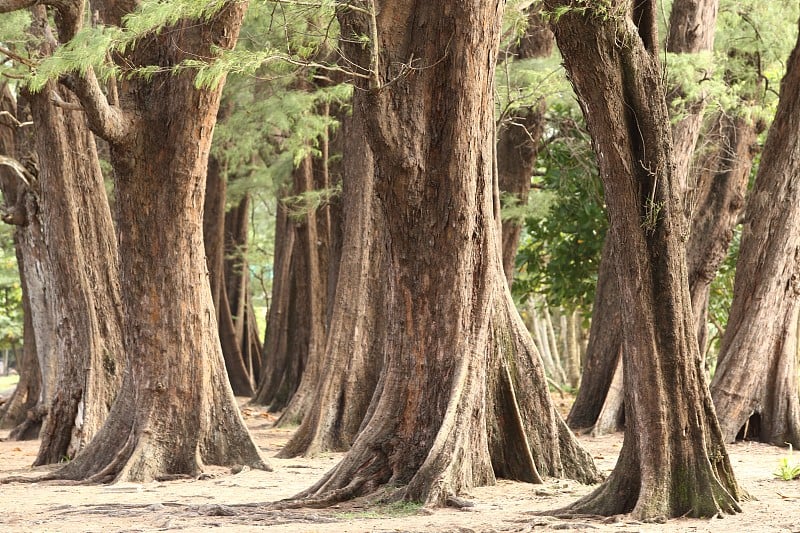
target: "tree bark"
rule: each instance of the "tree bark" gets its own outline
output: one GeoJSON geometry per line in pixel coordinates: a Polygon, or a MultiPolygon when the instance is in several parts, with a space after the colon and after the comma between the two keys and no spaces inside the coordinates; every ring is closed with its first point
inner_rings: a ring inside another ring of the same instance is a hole
{"type": "MultiPolygon", "coordinates": [[[[144,481],[178,475],[198,475],[204,464],[266,466],[245,427],[225,374],[203,248],[202,214],[209,147],[222,87],[196,89],[192,72],[155,74],[150,81],[134,76],[119,86],[119,106],[107,102],[91,69],[82,77],[71,78],[93,130],[108,140],[115,177],[115,207],[121,265],[124,346],[128,357],[122,386],[104,427],[79,456],[49,477],[103,482],[113,480],[144,481]]],[[[216,47],[227,50],[235,44],[246,3],[226,2],[216,13],[202,20],[182,20],[167,30],[146,35],[119,60],[124,64],[160,66],[167,71],[185,59],[216,56],[216,47]]],[[[118,22],[120,4],[101,4],[98,15],[107,22],[118,22]]]]}
{"type": "MultiPolygon", "coordinates": [[[[686,233],[678,179],[674,174],[671,131],[658,57],[655,2],[617,2],[582,10],[570,9],[553,24],[556,38],[595,145],[609,213],[609,247],[614,260],[620,299],[626,308],[623,317],[623,360],[626,413],[626,433],[620,457],[609,479],[594,492],[569,507],[574,512],[609,515],[631,513],[638,518],[707,516],[738,511],[742,494],[735,481],[705,381],[692,318],[685,250],[681,237],[686,233]]],[[[571,2],[547,1],[548,8],[575,7],[571,2]]]]}
{"type": "MultiPolygon", "coordinates": [[[[364,422],[347,456],[317,484],[301,494],[296,505],[322,505],[378,491],[390,493],[387,497],[442,505],[469,487],[494,482],[496,475],[537,482],[543,475],[566,475],[588,481],[598,478],[590,459],[558,417],[548,393],[541,364],[513,305],[502,268],[499,199],[494,163],[492,88],[503,3],[472,0],[455,4],[405,2],[372,2],[374,17],[350,9],[339,13],[343,34],[373,35],[371,47],[345,45],[350,60],[370,76],[355,93],[353,121],[363,121],[375,165],[370,177],[375,192],[376,221],[386,220],[383,243],[388,263],[384,287],[379,293],[369,295],[369,306],[381,306],[385,319],[384,365],[364,422]],[[396,66],[411,59],[424,66],[407,76],[396,66]],[[535,413],[536,428],[527,423],[535,413]]],[[[364,157],[347,151],[345,157],[364,157]]]]}
{"type": "Polygon", "coordinates": [[[371,297],[384,289],[387,264],[383,229],[387,223],[376,203],[372,178],[374,171],[371,150],[360,124],[351,119],[346,119],[340,133],[346,140],[347,151],[360,157],[346,157],[344,163],[342,200],[345,214],[341,262],[323,360],[325,371],[321,376],[311,405],[299,428],[281,451],[279,456],[313,455],[327,451],[346,451],[353,443],[369,406],[382,366],[387,323],[382,308],[371,304],[371,297]]]}
{"type": "MultiPolygon", "coordinates": [[[[622,404],[613,397],[610,405],[604,406],[622,348],[621,330],[624,305],[619,299],[619,293],[612,279],[615,275],[615,267],[608,246],[604,246],[598,277],[589,342],[581,386],[568,418],[569,426],[575,429],[583,429],[593,427],[601,410],[609,415],[603,425],[607,431],[617,431],[623,429],[612,421],[623,421],[622,404]]],[[[677,0],[672,4],[667,42],[667,52],[689,54],[712,50],[713,46],[719,0],[677,0]]],[[[678,86],[669,88],[668,99],[674,115],[679,117],[672,126],[673,156],[676,165],[675,172],[683,198],[687,197],[689,174],[703,119],[706,104],[703,97],[676,108],[674,102],[685,93],[684,88],[678,86]]]]}
{"type": "Polygon", "coordinates": [[[767,138],[756,179],[748,204],[735,280],[734,297],[726,330],[722,340],[716,373],[712,382],[712,393],[726,441],[732,441],[751,417],[757,417],[757,433],[744,436],[779,445],[787,443],[800,447],[800,407],[798,403],[797,346],[798,297],[800,291],[800,196],[796,182],[800,164],[800,37],[788,60],[786,74],[782,81],[778,108],[767,138]]]}
{"type": "MultiPolygon", "coordinates": [[[[30,183],[26,184],[24,178],[5,164],[0,169],[0,188],[3,194],[4,204],[3,221],[14,225],[14,241],[21,286],[24,322],[23,327],[23,344],[22,355],[17,365],[20,378],[13,394],[0,410],[0,427],[12,429],[10,437],[15,440],[27,440],[37,438],[41,425],[41,415],[37,409],[42,387],[42,378],[38,363],[29,294],[31,289],[27,285],[25,278],[24,257],[23,250],[31,250],[25,244],[32,241],[31,229],[39,227],[28,223],[25,206],[30,183]]],[[[16,102],[7,84],[3,84],[0,94],[0,111],[7,113],[7,119],[0,124],[0,155],[11,158],[17,159],[16,141],[21,122],[17,119],[18,115],[16,102]]]]}
{"type": "Polygon", "coordinates": [[[687,261],[689,269],[689,283],[700,353],[705,355],[707,343],[707,324],[710,286],[726,256],[745,203],[745,198],[754,157],[758,152],[757,136],[760,132],[758,123],[744,116],[733,116],[720,113],[715,116],[713,125],[705,135],[715,143],[707,156],[701,156],[697,165],[697,182],[692,209],[690,238],[687,242],[687,261]]]}

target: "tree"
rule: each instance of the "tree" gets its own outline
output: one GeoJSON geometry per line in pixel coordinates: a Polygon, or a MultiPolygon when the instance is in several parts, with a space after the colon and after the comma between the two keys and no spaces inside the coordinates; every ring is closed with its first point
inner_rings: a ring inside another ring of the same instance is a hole
{"type": "MultiPolygon", "coordinates": [[[[367,226],[369,239],[375,225],[384,224],[382,246],[388,266],[381,291],[365,295],[367,309],[381,307],[386,329],[383,345],[383,369],[359,433],[345,458],[317,484],[299,495],[296,505],[324,505],[377,491],[394,492],[390,497],[441,505],[468,487],[494,482],[495,476],[538,482],[542,476],[567,476],[591,482],[598,478],[590,459],[554,411],[538,356],[514,306],[502,271],[498,190],[494,173],[492,86],[503,5],[499,2],[420,3],[406,0],[399,2],[364,2],[338,11],[343,35],[371,35],[369,47],[351,42],[344,46],[348,61],[358,69],[360,90],[355,91],[353,120],[363,123],[374,166],[361,168],[374,191],[374,212],[367,226]]],[[[349,277],[344,262],[340,268],[340,281],[349,277]]],[[[363,157],[362,153],[347,152],[344,157],[363,157]]],[[[345,227],[344,251],[348,249],[348,233],[345,227]]]]}
{"type": "Polygon", "coordinates": [[[583,2],[550,0],[545,3],[554,13],[553,30],[588,125],[597,154],[609,217],[608,247],[614,263],[619,294],[626,310],[622,316],[626,435],[617,465],[605,483],[592,493],[569,507],[573,511],[597,514],[631,513],[640,518],[688,516],[713,516],[720,512],[736,512],[742,494],[735,480],[707,388],[693,326],[684,246],[680,238],[685,230],[678,177],[674,173],[672,139],[657,45],[656,2],[614,1],[589,5],[583,2]]]}
{"type": "Polygon", "coordinates": [[[800,36],[787,62],[787,70],[782,82],[777,111],[765,144],[754,186],[748,204],[735,280],[734,297],[711,389],[726,442],[733,441],[742,429],[745,436],[755,436],[761,441],[779,445],[787,443],[800,447],[800,405],[798,401],[797,356],[797,333],[800,287],[798,283],[800,247],[800,199],[796,184],[800,161],[800,125],[798,121],[800,109],[800,36]]]}
{"type": "MultiPolygon", "coordinates": [[[[25,279],[24,256],[32,254],[38,242],[44,249],[39,224],[29,223],[25,206],[33,202],[33,195],[28,189],[36,183],[32,173],[18,162],[16,142],[23,123],[17,119],[17,103],[8,85],[4,83],[0,97],[0,111],[4,119],[0,128],[0,154],[4,158],[0,170],[0,187],[4,197],[3,221],[14,226],[14,245],[22,292],[23,316],[23,352],[17,366],[20,378],[12,397],[0,408],[0,427],[11,428],[10,438],[20,440],[35,439],[38,435],[41,425],[43,407],[37,408],[40,402],[44,404],[44,396],[42,392],[42,377],[37,356],[34,328],[31,312],[30,292],[37,288],[28,286],[25,279]]],[[[43,299],[41,290],[38,295],[43,299]]]]}
{"type": "MultiPolygon", "coordinates": [[[[242,1],[211,5],[147,3],[143,17],[129,16],[123,27],[121,17],[132,9],[128,3],[106,2],[97,6],[97,14],[109,27],[77,31],[83,16],[83,3],[59,3],[55,8],[67,30],[59,32],[67,46],[56,50],[51,61],[36,72],[41,76],[61,75],[79,99],[91,129],[109,143],[115,182],[115,211],[119,243],[124,347],[127,358],[121,389],[104,426],[81,454],[49,477],[96,481],[121,480],[143,481],[165,476],[198,474],[206,463],[266,467],[245,427],[225,375],[209,283],[204,262],[202,220],[208,152],[224,74],[212,73],[211,86],[197,88],[195,78],[196,58],[216,58],[234,45],[246,6],[242,1]],[[99,63],[84,67],[76,74],[69,50],[99,36],[117,36],[116,65],[103,65],[109,51],[101,50],[99,63]],[[126,76],[125,83],[111,83],[106,97],[95,72],[107,69],[126,76]],[[162,31],[152,31],[153,16],[169,26],[162,31]]],[[[34,3],[23,1],[20,8],[34,3]]]]}

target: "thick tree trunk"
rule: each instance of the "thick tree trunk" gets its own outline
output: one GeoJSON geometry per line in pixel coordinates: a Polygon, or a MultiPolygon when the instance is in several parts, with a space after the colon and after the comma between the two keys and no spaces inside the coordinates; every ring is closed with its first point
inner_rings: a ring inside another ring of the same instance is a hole
{"type": "MultiPolygon", "coordinates": [[[[615,275],[615,265],[605,245],[598,273],[598,281],[593,308],[593,317],[582,384],[568,419],[571,428],[580,429],[593,427],[601,410],[605,414],[604,423],[593,432],[621,430],[622,412],[623,405],[616,396],[609,398],[610,403],[605,405],[607,394],[614,375],[622,348],[621,328],[624,305],[619,299],[619,293],[612,279],[615,275]]],[[[677,0],[672,4],[666,50],[673,53],[690,54],[711,51],[713,46],[719,0],[677,0]]],[[[674,116],[679,116],[672,126],[673,148],[673,159],[676,165],[675,174],[683,198],[687,198],[687,191],[695,186],[689,184],[689,174],[703,119],[706,103],[702,95],[698,99],[684,103],[678,108],[671,110],[674,116]]],[[[669,103],[679,99],[685,94],[684,87],[671,87],[667,97],[669,103]]],[[[716,212],[707,214],[713,219],[716,212]]]]}
{"type": "MultiPolygon", "coordinates": [[[[12,439],[24,440],[37,438],[41,424],[41,417],[36,409],[41,393],[41,374],[38,363],[29,296],[30,291],[25,280],[24,255],[24,242],[29,242],[31,238],[25,204],[29,188],[19,174],[5,164],[0,167],[0,189],[3,195],[4,203],[3,221],[15,225],[14,236],[15,249],[22,291],[23,317],[23,344],[22,355],[16,363],[20,378],[14,393],[0,409],[0,428],[15,428],[10,435],[12,439]]],[[[16,141],[21,122],[16,119],[17,115],[16,102],[8,86],[4,83],[0,95],[0,111],[7,113],[5,121],[0,122],[0,155],[17,160],[16,141]]]]}
{"type": "MultiPolygon", "coordinates": [[[[300,505],[323,505],[377,491],[391,492],[390,497],[441,505],[469,487],[494,482],[496,475],[533,481],[552,472],[587,480],[597,479],[591,461],[558,418],[548,394],[539,359],[511,301],[502,266],[498,186],[493,170],[493,73],[503,7],[501,2],[470,1],[457,3],[377,2],[374,19],[354,10],[339,13],[344,33],[377,34],[371,47],[346,46],[354,65],[371,65],[369,86],[355,92],[353,121],[363,121],[374,160],[373,184],[376,210],[374,222],[387,221],[383,240],[388,266],[383,290],[369,295],[369,306],[381,306],[385,320],[384,365],[363,425],[348,454],[328,475],[301,495],[300,505]],[[395,78],[394,65],[413,57],[428,67],[395,78]],[[534,417],[544,423],[532,429],[526,422],[534,417]]],[[[363,157],[348,151],[345,157],[363,157]]]]}
{"type": "MultiPolygon", "coordinates": [[[[504,117],[497,132],[497,159],[500,192],[512,197],[515,203],[521,205],[527,204],[532,174],[538,156],[544,125],[545,103],[543,98],[529,108],[521,108],[515,116],[504,117]]],[[[549,57],[552,52],[554,42],[552,34],[542,17],[541,9],[537,7],[529,7],[527,34],[522,37],[512,54],[520,59],[539,58],[549,57]]],[[[522,225],[519,220],[510,219],[503,221],[502,234],[502,254],[504,271],[510,286],[513,282],[515,261],[522,225]]]]}
{"type": "MultiPolygon", "coordinates": [[[[5,136],[3,151],[6,157],[16,158],[22,168],[10,173],[12,167],[3,165],[0,169],[4,171],[2,184],[4,197],[10,208],[3,221],[16,225],[15,242],[21,274],[25,287],[26,320],[30,320],[30,332],[34,340],[30,345],[36,349],[36,365],[39,369],[39,391],[37,404],[27,410],[25,420],[12,431],[10,437],[16,439],[27,439],[37,437],[48,408],[54,396],[58,379],[56,329],[48,299],[46,288],[52,278],[44,237],[40,205],[40,186],[38,178],[38,157],[36,151],[29,105],[22,94],[17,103],[16,122],[29,124],[25,127],[17,127],[13,139],[5,136]]],[[[4,98],[5,105],[10,106],[8,98],[4,98]]]]}
{"type": "MultiPolygon", "coordinates": [[[[603,7],[568,11],[553,25],[557,40],[595,145],[610,219],[609,246],[614,259],[621,302],[626,306],[623,315],[623,360],[626,413],[626,434],[619,460],[608,480],[598,490],[571,506],[572,511],[611,515],[629,512],[639,518],[705,516],[738,511],[741,494],[732,472],[706,384],[694,331],[689,294],[685,250],[680,237],[686,233],[678,180],[674,177],[671,133],[659,62],[656,29],[656,2],[619,2],[603,7]],[[612,9],[612,15],[594,9],[612,9]]],[[[548,7],[572,6],[570,2],[548,1],[548,7]]]]}
{"type": "MultiPolygon", "coordinates": [[[[121,390],[101,431],[78,458],[52,474],[52,478],[143,481],[178,475],[197,475],[206,464],[265,466],[243,422],[226,377],[205,263],[202,222],[208,153],[222,85],[197,90],[191,72],[157,74],[149,81],[135,77],[119,87],[122,107],[108,106],[90,70],[85,78],[73,80],[93,128],[109,140],[116,185],[115,206],[121,262],[122,303],[124,312],[123,339],[128,358],[121,390]]],[[[247,4],[227,1],[215,15],[201,21],[181,21],[169,30],[143,37],[124,59],[132,64],[158,65],[168,70],[186,58],[215,57],[213,47],[232,48],[247,4]]],[[[102,20],[115,21],[111,13],[99,12],[102,20]]]]}
{"type": "Polygon", "coordinates": [[[45,242],[52,277],[48,286],[48,301],[55,324],[59,381],[41,435],[42,441],[35,465],[49,464],[73,457],[93,438],[105,420],[121,381],[124,360],[120,328],[121,317],[116,239],[94,140],[82,113],[57,107],[53,102],[56,91],[62,101],[75,101],[73,96],[62,87],[50,84],[41,92],[28,96],[32,112],[39,163],[40,203],[45,242]]]}
{"type": "Polygon", "coordinates": [[[712,384],[712,393],[726,441],[732,441],[751,417],[757,417],[756,431],[744,436],[779,445],[788,443],[800,448],[800,406],[798,400],[797,347],[797,327],[800,298],[800,190],[797,186],[797,176],[800,171],[800,37],[787,62],[787,72],[782,82],[778,108],[765,145],[754,187],[750,195],[737,267],[733,301],[727,326],[721,345],[717,368],[712,384]]]}

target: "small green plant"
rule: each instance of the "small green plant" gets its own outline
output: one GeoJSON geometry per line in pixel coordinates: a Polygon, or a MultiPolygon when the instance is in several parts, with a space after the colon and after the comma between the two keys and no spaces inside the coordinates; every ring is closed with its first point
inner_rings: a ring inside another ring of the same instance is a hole
{"type": "Polygon", "coordinates": [[[792,458],[792,445],[789,443],[789,452],[788,456],[783,457],[780,459],[778,469],[772,474],[775,476],[785,481],[789,481],[800,478],[800,462],[792,458]]]}
{"type": "Polygon", "coordinates": [[[421,510],[423,504],[416,502],[398,501],[389,503],[379,503],[370,508],[356,512],[347,512],[338,514],[339,517],[345,519],[370,519],[393,518],[398,518],[415,515],[421,510]]]}

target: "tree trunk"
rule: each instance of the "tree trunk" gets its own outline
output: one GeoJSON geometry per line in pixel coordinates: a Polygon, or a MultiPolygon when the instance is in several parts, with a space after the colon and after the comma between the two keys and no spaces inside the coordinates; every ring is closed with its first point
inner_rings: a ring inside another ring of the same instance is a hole
{"type": "MultiPolygon", "coordinates": [[[[591,323],[580,388],[567,419],[569,426],[576,430],[584,430],[592,428],[596,423],[602,410],[609,411],[611,407],[603,409],[620,358],[622,342],[622,309],[614,267],[614,260],[609,239],[606,238],[600,262],[591,323]]],[[[605,425],[608,430],[616,431],[622,428],[605,425]]],[[[612,420],[621,420],[618,416],[612,420]]]]}
{"type": "Polygon", "coordinates": [[[51,84],[39,93],[27,96],[32,112],[39,163],[40,202],[41,216],[52,277],[48,286],[48,301],[55,324],[59,381],[41,433],[42,441],[35,465],[50,464],[74,457],[96,434],[105,420],[120,383],[124,361],[120,328],[121,316],[116,239],[94,140],[83,115],[75,111],[61,109],[52,102],[57,91],[62,101],[75,101],[74,97],[62,87],[51,84]]]}
{"type": "MultiPolygon", "coordinates": [[[[610,405],[605,405],[606,397],[616,369],[622,348],[621,330],[624,305],[619,299],[619,293],[612,279],[615,275],[615,267],[607,246],[604,246],[593,307],[593,317],[587,352],[587,360],[582,379],[582,385],[568,418],[569,426],[575,429],[591,428],[596,422],[601,410],[608,415],[603,427],[610,431],[619,431],[622,427],[608,422],[624,420],[621,412],[622,404],[613,397],[610,405]]],[[[676,0],[672,5],[667,42],[667,52],[687,54],[711,51],[713,46],[719,0],[676,0]]],[[[706,106],[703,96],[671,111],[679,117],[672,126],[673,156],[676,165],[675,172],[683,198],[687,197],[689,174],[706,106]]],[[[684,87],[671,87],[667,97],[671,104],[685,95],[684,87]]],[[[712,219],[717,213],[709,213],[712,219]]]]}
{"type": "Polygon", "coordinates": [[[697,167],[697,182],[692,209],[690,238],[687,242],[687,261],[689,269],[689,283],[700,353],[705,355],[707,344],[707,323],[710,286],[725,259],[743,208],[753,160],[758,151],[757,136],[759,132],[757,123],[746,117],[734,117],[720,112],[715,118],[713,125],[705,136],[714,140],[714,146],[708,155],[701,157],[697,167]]]}
{"type": "Polygon", "coordinates": [[[734,297],[726,330],[722,340],[717,368],[712,384],[712,393],[726,441],[734,440],[742,427],[753,417],[757,431],[744,436],[779,445],[788,443],[800,448],[800,407],[798,401],[797,352],[797,331],[800,285],[800,194],[796,183],[800,166],[800,37],[787,62],[787,72],[782,82],[778,108],[767,138],[756,179],[748,204],[735,280],[734,297]]]}
{"type": "MultiPolygon", "coordinates": [[[[374,158],[374,172],[368,176],[375,190],[376,222],[386,221],[383,243],[388,263],[383,290],[369,295],[368,306],[380,306],[385,320],[384,365],[363,425],[348,454],[322,480],[302,494],[298,505],[323,505],[377,491],[390,492],[389,497],[440,505],[472,486],[494,482],[496,475],[536,482],[542,476],[563,474],[589,481],[597,478],[590,459],[559,419],[550,400],[540,362],[513,305],[502,267],[499,196],[493,160],[493,74],[503,8],[502,2],[419,3],[407,0],[374,3],[374,17],[354,10],[339,12],[343,34],[373,35],[371,47],[345,45],[350,60],[371,76],[354,95],[353,121],[362,121],[374,158]],[[395,66],[410,59],[426,67],[404,76],[395,66]],[[536,427],[527,424],[535,414],[536,427]]],[[[361,153],[346,152],[345,157],[364,157],[361,153]]]]}
{"type": "MultiPolygon", "coordinates": [[[[620,457],[608,480],[597,490],[569,507],[574,512],[609,515],[631,513],[638,518],[708,516],[740,510],[737,501],[742,495],[735,480],[706,385],[692,319],[685,251],[681,238],[686,232],[679,185],[674,169],[670,124],[658,60],[656,2],[618,2],[581,10],[570,9],[553,24],[557,41],[586,119],[597,153],[610,221],[609,246],[614,259],[621,302],[626,306],[622,322],[626,433],[620,457]]],[[[573,7],[571,2],[547,1],[548,8],[573,7]]]]}
{"type": "MultiPolygon", "coordinates": [[[[517,205],[527,205],[533,170],[538,156],[545,120],[546,105],[543,98],[530,107],[519,109],[517,115],[504,117],[497,132],[497,161],[500,192],[511,197],[517,205]]],[[[520,59],[539,58],[550,57],[553,47],[553,36],[542,17],[540,7],[530,6],[526,34],[520,40],[512,54],[520,59]]],[[[513,283],[515,261],[522,225],[519,220],[510,219],[503,221],[502,234],[502,249],[503,265],[509,286],[513,283]]]]}
{"type": "Polygon", "coordinates": [[[345,218],[341,261],[324,357],[325,371],[322,375],[310,408],[297,431],[281,451],[279,456],[312,455],[327,451],[346,451],[354,441],[368,408],[377,383],[382,363],[387,321],[382,308],[371,304],[371,297],[380,293],[387,282],[385,272],[388,267],[383,229],[388,221],[376,217],[382,216],[373,193],[373,166],[370,147],[360,124],[351,119],[345,119],[340,135],[344,135],[348,152],[360,157],[346,157],[342,194],[345,218]]]}
{"type": "MultiPolygon", "coordinates": [[[[167,30],[141,37],[136,47],[119,59],[125,64],[159,66],[168,73],[156,73],[150,81],[135,76],[120,85],[119,106],[108,104],[90,68],[83,77],[70,80],[79,96],[94,130],[109,141],[116,188],[115,212],[119,239],[123,313],[123,341],[128,358],[122,386],[105,425],[84,452],[50,477],[96,481],[122,480],[143,481],[178,475],[198,475],[204,464],[265,466],[243,422],[225,374],[203,248],[202,214],[209,147],[222,87],[196,89],[192,72],[170,73],[171,67],[188,58],[215,57],[217,48],[228,49],[234,45],[246,5],[242,2],[225,2],[216,13],[202,20],[182,20],[167,30]]],[[[120,5],[103,4],[99,14],[105,22],[118,23],[120,5]]]]}
{"type": "MultiPolygon", "coordinates": [[[[337,275],[338,259],[332,239],[334,232],[329,204],[304,208],[304,200],[284,205],[288,198],[280,199],[276,220],[275,272],[279,273],[273,282],[272,303],[268,317],[264,353],[264,371],[254,402],[267,405],[271,411],[285,410],[277,425],[298,425],[312,406],[318,387],[325,348],[327,326],[331,320],[332,275],[337,275]]],[[[331,188],[336,183],[330,178],[329,159],[329,131],[320,140],[322,154],[318,157],[307,156],[298,168],[293,171],[291,197],[300,198],[309,193],[331,188]]],[[[327,106],[322,112],[329,113],[327,106]]]]}
{"type": "Polygon", "coordinates": [[[286,195],[279,192],[276,210],[275,236],[271,303],[267,317],[267,326],[263,351],[263,373],[253,401],[255,403],[268,406],[271,412],[280,411],[286,406],[299,385],[306,360],[303,352],[295,351],[292,340],[297,334],[297,328],[289,326],[294,306],[299,301],[292,296],[294,291],[292,261],[296,239],[295,226],[290,222],[287,208],[281,201],[286,195]]]}

